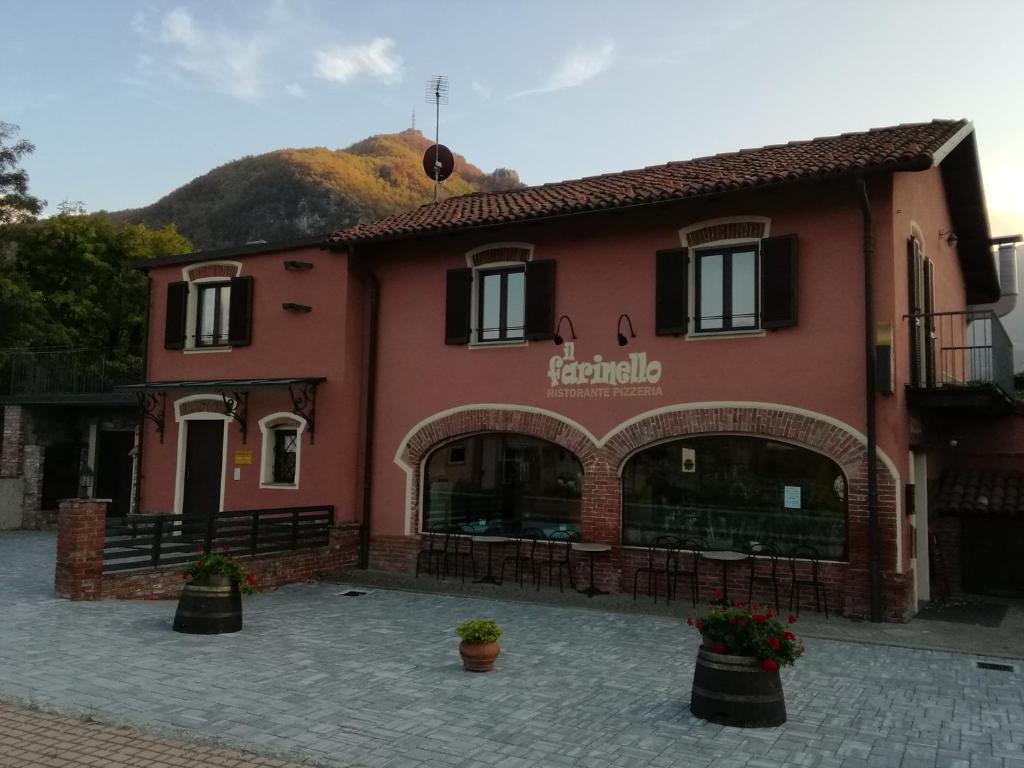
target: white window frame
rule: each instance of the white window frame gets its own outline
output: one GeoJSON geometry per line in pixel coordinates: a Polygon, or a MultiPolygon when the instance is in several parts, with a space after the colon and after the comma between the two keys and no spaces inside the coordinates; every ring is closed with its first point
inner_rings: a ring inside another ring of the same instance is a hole
{"type": "MultiPolygon", "coordinates": [[[[528,342],[525,337],[525,327],[523,338],[496,340],[479,340],[480,290],[482,275],[488,272],[519,267],[525,271],[525,265],[533,260],[534,248],[532,244],[521,242],[499,242],[489,244],[472,249],[465,254],[467,264],[472,270],[472,279],[470,309],[470,348],[511,347],[527,346],[528,342]],[[516,248],[528,251],[526,261],[501,261],[478,265],[474,265],[474,255],[502,248],[516,248]]],[[[524,289],[524,323],[525,321],[525,304],[526,298],[524,289]]]]}
{"type": "Polygon", "coordinates": [[[757,290],[756,305],[760,312],[763,303],[761,272],[761,241],[771,235],[771,219],[763,216],[741,215],[697,222],[679,230],[681,245],[689,249],[687,310],[688,314],[688,331],[684,339],[691,341],[712,339],[762,337],[767,336],[759,316],[756,320],[758,327],[749,329],[711,330],[697,331],[697,297],[699,289],[697,282],[697,261],[699,254],[704,253],[747,246],[752,246],[756,251],[757,272],[756,277],[757,290]],[[688,241],[688,234],[713,226],[735,223],[747,223],[754,222],[765,225],[761,238],[727,238],[691,245],[688,241]]]}
{"type": "Polygon", "coordinates": [[[262,418],[258,423],[261,435],[260,488],[265,489],[297,490],[299,488],[302,450],[302,438],[307,426],[307,420],[290,412],[276,412],[262,418]],[[294,429],[296,434],[295,475],[293,483],[273,483],[274,433],[277,429],[294,429]]]}
{"type": "Polygon", "coordinates": [[[238,277],[242,271],[242,263],[237,261],[213,261],[188,265],[182,269],[182,279],[187,282],[189,286],[186,310],[186,329],[184,349],[185,353],[202,354],[230,352],[232,348],[229,344],[214,346],[203,346],[196,343],[198,319],[198,310],[199,286],[205,284],[230,281],[231,277],[223,276],[215,276],[192,279],[191,275],[194,270],[214,266],[229,266],[234,268],[235,272],[234,277],[238,277]]]}

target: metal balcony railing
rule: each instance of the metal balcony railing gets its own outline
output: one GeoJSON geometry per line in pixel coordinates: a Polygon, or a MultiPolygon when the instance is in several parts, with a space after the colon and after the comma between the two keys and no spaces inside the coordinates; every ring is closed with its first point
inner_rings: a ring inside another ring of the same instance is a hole
{"type": "Polygon", "coordinates": [[[31,396],[93,395],[110,392],[115,385],[137,381],[139,377],[137,373],[125,370],[123,366],[110,365],[106,355],[92,350],[69,348],[54,348],[0,349],[0,396],[18,397],[31,396]]]}
{"type": "Polygon", "coordinates": [[[1014,394],[1013,369],[1013,346],[999,318],[990,310],[926,313],[908,315],[911,357],[911,387],[917,389],[943,389],[968,388],[995,385],[1008,397],[1014,394]]]}

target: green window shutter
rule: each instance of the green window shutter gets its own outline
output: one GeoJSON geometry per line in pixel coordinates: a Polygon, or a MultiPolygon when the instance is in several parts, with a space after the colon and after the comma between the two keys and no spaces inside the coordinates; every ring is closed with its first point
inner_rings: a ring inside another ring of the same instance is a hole
{"type": "Polygon", "coordinates": [[[656,286],[655,317],[656,335],[686,335],[688,328],[688,268],[689,260],[687,247],[657,251],[656,256],[656,286]]]}
{"type": "Polygon", "coordinates": [[[798,313],[798,241],[796,235],[785,235],[776,237],[766,238],[761,241],[761,293],[762,297],[761,314],[762,327],[768,329],[797,326],[798,313]]]}
{"type": "Polygon", "coordinates": [[[185,282],[172,282],[167,287],[167,296],[165,326],[165,335],[164,348],[174,350],[184,348],[186,329],[186,314],[188,302],[189,284],[185,282]]]}
{"type": "Polygon", "coordinates": [[[468,344],[470,339],[470,308],[472,284],[472,269],[468,268],[449,269],[446,274],[445,342],[449,345],[461,345],[468,344]]]}

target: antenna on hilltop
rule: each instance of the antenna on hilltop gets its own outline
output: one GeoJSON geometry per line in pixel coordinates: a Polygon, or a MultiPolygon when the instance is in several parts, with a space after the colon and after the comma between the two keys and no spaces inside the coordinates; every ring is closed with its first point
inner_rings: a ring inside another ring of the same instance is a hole
{"type": "Polygon", "coordinates": [[[412,130],[416,130],[416,114],[415,109],[412,110],[411,119],[411,124],[410,129],[412,130]]]}
{"type": "Polygon", "coordinates": [[[447,76],[438,75],[428,80],[426,86],[426,103],[435,105],[435,141],[433,146],[428,149],[424,156],[423,161],[424,170],[428,177],[434,180],[433,202],[437,201],[440,183],[449,177],[454,169],[454,157],[449,149],[439,143],[439,120],[440,106],[448,104],[449,85],[447,76]]]}

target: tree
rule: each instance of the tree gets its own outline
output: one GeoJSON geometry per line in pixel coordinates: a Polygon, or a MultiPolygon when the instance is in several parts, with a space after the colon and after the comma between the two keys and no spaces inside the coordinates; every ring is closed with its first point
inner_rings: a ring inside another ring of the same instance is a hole
{"type": "Polygon", "coordinates": [[[15,326],[6,340],[6,346],[54,346],[84,348],[104,353],[113,372],[124,376],[140,374],[147,300],[146,277],[134,267],[142,259],[190,252],[191,244],[171,227],[155,230],[114,221],[105,214],[79,215],[65,212],[41,221],[7,227],[6,234],[13,253],[6,266],[7,284],[0,270],[0,292],[8,290],[12,299],[11,311],[15,326]]]}
{"type": "Polygon", "coordinates": [[[19,164],[22,157],[34,151],[34,145],[25,139],[15,140],[19,130],[18,126],[0,121],[0,227],[32,220],[40,213],[46,203],[28,194],[28,173],[19,164]]]}

